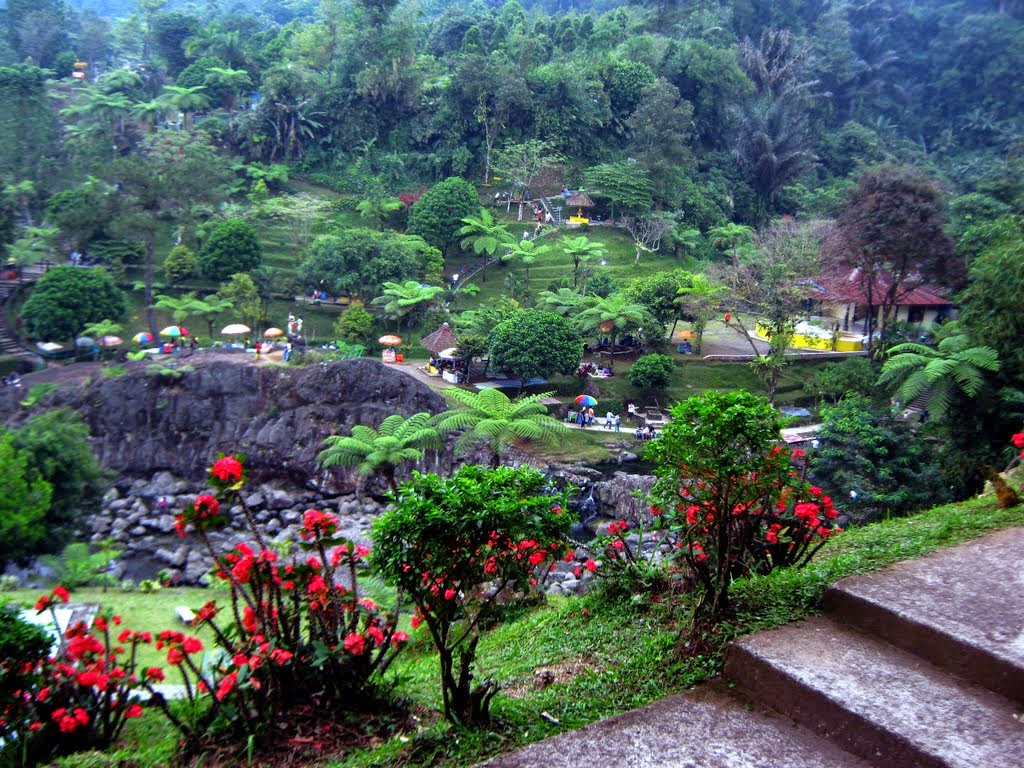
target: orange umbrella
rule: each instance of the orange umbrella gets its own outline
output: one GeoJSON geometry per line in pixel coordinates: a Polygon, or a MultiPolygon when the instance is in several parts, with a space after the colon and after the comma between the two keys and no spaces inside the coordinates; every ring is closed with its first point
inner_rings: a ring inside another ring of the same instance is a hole
{"type": "Polygon", "coordinates": [[[275,338],[284,335],[284,332],[281,328],[271,327],[266,330],[263,335],[268,338],[275,338]]]}
{"type": "Polygon", "coordinates": [[[397,346],[403,343],[403,340],[399,337],[395,335],[386,335],[378,338],[378,343],[385,346],[397,346]]]}
{"type": "Polygon", "coordinates": [[[690,330],[684,330],[676,334],[676,337],[680,339],[696,339],[697,335],[694,331],[690,330]]]}

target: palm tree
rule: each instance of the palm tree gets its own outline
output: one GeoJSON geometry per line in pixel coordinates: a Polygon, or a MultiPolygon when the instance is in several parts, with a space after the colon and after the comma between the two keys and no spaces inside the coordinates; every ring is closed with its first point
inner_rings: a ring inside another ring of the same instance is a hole
{"type": "Polygon", "coordinates": [[[734,271],[738,272],[740,251],[751,242],[753,235],[753,227],[731,223],[710,229],[708,235],[711,245],[724,251],[730,251],[734,271]]]}
{"type": "Polygon", "coordinates": [[[424,285],[413,279],[404,283],[390,282],[383,283],[383,295],[373,299],[371,303],[384,306],[385,314],[397,320],[396,328],[400,329],[401,319],[408,316],[410,328],[416,310],[420,305],[431,302],[438,294],[443,292],[443,287],[424,285]]]}
{"type": "Polygon", "coordinates": [[[985,373],[999,372],[1000,364],[996,350],[988,346],[972,346],[969,337],[958,330],[957,323],[946,324],[946,335],[935,348],[915,343],[905,343],[894,346],[889,351],[890,357],[885,363],[878,381],[879,386],[899,384],[894,397],[901,402],[909,404],[923,394],[927,394],[927,408],[931,414],[940,419],[948,416],[954,395],[958,392],[969,398],[975,398],[986,386],[985,373]]]}
{"type": "Polygon", "coordinates": [[[614,367],[614,353],[616,338],[620,331],[638,327],[651,318],[650,312],[644,305],[630,301],[623,293],[614,293],[606,298],[592,297],[587,308],[577,315],[576,322],[582,331],[587,332],[598,330],[608,333],[610,342],[610,367],[614,367]]]}
{"type": "Polygon", "coordinates": [[[160,309],[166,310],[170,312],[173,320],[176,325],[182,325],[187,318],[194,313],[196,297],[195,293],[189,293],[185,294],[179,298],[164,294],[156,295],[155,300],[154,307],[160,309]]]}
{"type": "Polygon", "coordinates": [[[362,218],[367,220],[383,232],[385,223],[391,215],[404,207],[404,203],[396,198],[390,198],[382,196],[374,196],[364,200],[358,204],[357,210],[362,218]]]}
{"type": "Polygon", "coordinates": [[[563,251],[573,259],[574,266],[573,273],[573,286],[577,287],[581,264],[587,264],[604,257],[606,253],[604,244],[590,241],[585,235],[575,238],[563,238],[562,243],[563,251]]]}
{"type": "Polygon", "coordinates": [[[552,250],[552,246],[544,244],[538,244],[536,240],[521,240],[510,245],[510,249],[507,254],[501,257],[503,262],[516,259],[525,266],[527,287],[529,284],[529,272],[530,266],[536,262],[538,257],[542,256],[548,253],[552,250]]]}
{"type": "Polygon", "coordinates": [[[183,127],[187,130],[192,127],[193,113],[209,106],[209,98],[204,92],[206,87],[202,85],[190,87],[165,85],[160,98],[171,107],[183,113],[183,127]]]}
{"type": "Polygon", "coordinates": [[[407,418],[397,414],[390,415],[382,421],[378,429],[362,425],[354,425],[349,436],[336,435],[327,437],[324,441],[324,448],[318,456],[319,463],[326,468],[337,466],[356,466],[358,474],[369,476],[380,473],[393,491],[397,486],[395,472],[404,462],[422,459],[426,448],[440,448],[442,444],[438,429],[431,424],[432,416],[427,413],[417,413],[407,418]]]}
{"type": "Polygon", "coordinates": [[[212,338],[214,334],[213,330],[215,318],[220,315],[234,308],[234,303],[230,300],[221,298],[214,293],[201,299],[193,297],[190,306],[190,312],[203,318],[208,323],[208,335],[212,338]]]}
{"type": "Polygon", "coordinates": [[[497,467],[512,447],[531,443],[548,444],[557,438],[558,434],[567,429],[565,425],[548,415],[547,407],[540,401],[553,393],[536,394],[512,399],[497,389],[488,389],[478,392],[453,387],[442,391],[445,396],[466,407],[447,411],[435,417],[438,430],[442,433],[464,430],[455,443],[456,452],[465,453],[475,445],[486,444],[491,452],[491,468],[497,467]]]}
{"type": "Polygon", "coordinates": [[[459,229],[459,234],[464,236],[460,244],[464,248],[470,248],[478,255],[484,255],[484,268],[481,275],[482,279],[486,280],[486,260],[494,255],[498,250],[513,247],[515,239],[504,222],[498,222],[487,209],[481,208],[479,218],[467,217],[461,219],[464,225],[459,229]]]}
{"type": "MultiPolygon", "coordinates": [[[[717,311],[722,295],[727,292],[726,287],[714,283],[701,273],[694,273],[689,276],[690,285],[679,289],[676,301],[680,306],[680,311],[686,313],[691,319],[691,324],[697,336],[694,346],[695,354],[700,354],[702,342],[703,333],[708,323],[717,311]]],[[[672,333],[674,333],[678,315],[673,325],[672,333]]]]}
{"type": "Polygon", "coordinates": [[[577,291],[571,288],[560,288],[555,292],[548,290],[540,292],[538,296],[537,308],[543,311],[550,312],[566,317],[577,313],[584,306],[584,297],[577,291]]]}
{"type": "Polygon", "coordinates": [[[243,69],[238,69],[215,67],[211,67],[207,73],[204,84],[221,89],[224,95],[222,99],[222,105],[229,113],[233,111],[238,96],[244,89],[251,88],[253,84],[249,73],[243,69]]]}
{"type": "Polygon", "coordinates": [[[136,102],[132,108],[131,115],[136,120],[149,131],[153,129],[158,121],[160,115],[167,107],[166,103],[158,99],[154,99],[147,102],[136,102]]]}

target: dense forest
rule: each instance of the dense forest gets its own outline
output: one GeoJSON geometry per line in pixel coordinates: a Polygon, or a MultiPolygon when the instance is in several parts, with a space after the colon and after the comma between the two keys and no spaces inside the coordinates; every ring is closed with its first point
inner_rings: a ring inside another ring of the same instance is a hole
{"type": "MultiPolygon", "coordinates": [[[[618,219],[635,242],[636,263],[672,269],[665,257],[710,279],[782,333],[802,305],[792,280],[842,266],[894,280],[876,303],[883,308],[879,327],[864,327],[871,344],[898,343],[886,322],[901,285],[927,281],[956,296],[963,322],[948,353],[993,367],[970,352],[981,345],[1002,359],[999,375],[950,373],[962,386],[941,393],[938,406],[954,429],[943,437],[960,493],[977,486],[983,464],[997,464],[1021,402],[1019,259],[1024,201],[1024,6],[1019,0],[766,2],[755,0],[616,3],[351,0],[220,1],[8,0],[0,12],[0,87],[6,108],[0,116],[0,243],[10,266],[85,251],[114,270],[133,264],[152,331],[155,307],[181,309],[185,289],[212,293],[191,307],[210,318],[226,305],[256,321],[274,296],[319,289],[380,304],[410,329],[436,295],[451,297],[454,273],[479,254],[495,256],[509,230],[479,206],[492,195],[587,190],[595,218],[618,219]],[[288,253],[284,271],[266,267],[269,248],[288,253]],[[268,222],[287,234],[275,246],[267,242],[268,222]],[[297,181],[330,197],[294,194],[297,181]]],[[[695,284],[618,284],[593,269],[604,252],[584,237],[557,241],[573,272],[550,284],[531,285],[530,266],[548,246],[522,245],[500,255],[526,271],[506,276],[507,295],[520,304],[588,318],[580,293],[614,295],[617,318],[636,301],[651,312],[634,321],[636,335],[656,338],[679,318],[676,291],[696,293],[695,284]]],[[[502,314],[497,310],[456,320],[483,352],[502,314]]],[[[782,352],[764,370],[773,394],[782,352]]],[[[38,317],[26,317],[28,333],[45,337],[38,317]]]]}

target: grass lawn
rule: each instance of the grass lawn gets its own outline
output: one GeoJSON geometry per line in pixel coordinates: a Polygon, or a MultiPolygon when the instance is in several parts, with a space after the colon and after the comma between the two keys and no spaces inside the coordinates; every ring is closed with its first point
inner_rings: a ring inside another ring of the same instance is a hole
{"type": "MultiPolygon", "coordinates": [[[[96,603],[117,613],[123,620],[122,626],[138,631],[149,631],[155,636],[164,629],[180,629],[195,635],[208,645],[213,644],[213,634],[208,628],[186,629],[180,624],[175,613],[175,607],[186,606],[195,610],[211,600],[215,600],[224,605],[228,604],[228,592],[220,590],[178,587],[163,589],[155,593],[126,592],[116,588],[105,590],[90,587],[71,590],[72,601],[82,603],[96,603]]],[[[16,602],[30,608],[45,590],[18,590],[0,592],[0,604],[16,602]]],[[[165,655],[157,653],[153,646],[139,646],[139,662],[146,666],[164,666],[165,655]]]]}

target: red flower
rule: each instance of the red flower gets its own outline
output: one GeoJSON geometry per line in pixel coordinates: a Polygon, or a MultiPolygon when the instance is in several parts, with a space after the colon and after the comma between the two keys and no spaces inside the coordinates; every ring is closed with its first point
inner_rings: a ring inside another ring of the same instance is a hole
{"type": "Polygon", "coordinates": [[[1024,448],[1024,433],[1016,433],[1011,438],[1012,444],[1019,449],[1024,448]]]}
{"type": "Polygon", "coordinates": [[[361,655],[365,652],[366,646],[366,640],[364,636],[352,633],[345,638],[344,645],[345,651],[353,655],[361,655]]]}
{"type": "Polygon", "coordinates": [[[145,670],[145,676],[148,681],[159,683],[165,681],[165,676],[163,670],[157,667],[150,667],[145,670]]]}
{"type": "Polygon", "coordinates": [[[69,593],[67,589],[63,586],[57,586],[52,590],[52,594],[54,598],[59,600],[64,603],[67,603],[69,600],[69,593]]]}
{"type": "Polygon", "coordinates": [[[584,568],[590,572],[595,572],[598,568],[597,563],[592,559],[587,559],[584,564],[584,568]]]}
{"type": "Polygon", "coordinates": [[[731,312],[726,312],[724,318],[726,323],[729,323],[731,320],[731,312]]]}
{"type": "Polygon", "coordinates": [[[125,718],[128,719],[141,717],[143,713],[142,707],[139,704],[135,703],[128,707],[124,714],[125,718]]]}
{"type": "Polygon", "coordinates": [[[398,631],[393,634],[391,640],[391,645],[396,646],[409,642],[409,634],[403,631],[398,631]]]}
{"type": "Polygon", "coordinates": [[[308,509],[303,516],[303,531],[299,534],[305,539],[309,539],[324,536],[328,536],[332,535],[336,532],[338,524],[338,518],[334,515],[313,509],[308,509]]]}
{"type": "Polygon", "coordinates": [[[276,649],[271,652],[270,657],[273,662],[279,665],[285,664],[292,659],[294,655],[292,652],[282,649],[276,649]]]}
{"type": "Polygon", "coordinates": [[[174,666],[180,665],[185,660],[185,656],[179,648],[175,647],[171,647],[168,651],[167,658],[168,663],[174,666]]]}
{"type": "Polygon", "coordinates": [[[417,629],[421,625],[422,621],[422,617],[418,614],[411,617],[411,625],[413,629],[417,629]]]}
{"type": "Polygon", "coordinates": [[[211,474],[217,479],[222,481],[232,483],[237,482],[242,479],[243,469],[242,464],[233,456],[225,456],[216,461],[211,470],[211,474]]]}
{"type": "Polygon", "coordinates": [[[184,651],[189,654],[194,654],[203,650],[203,645],[199,639],[190,636],[190,637],[185,638],[183,645],[184,651]]]}
{"type": "Polygon", "coordinates": [[[214,517],[220,514],[220,507],[219,502],[214,496],[207,494],[203,494],[196,497],[194,507],[199,519],[203,519],[209,517],[214,517]]]}

